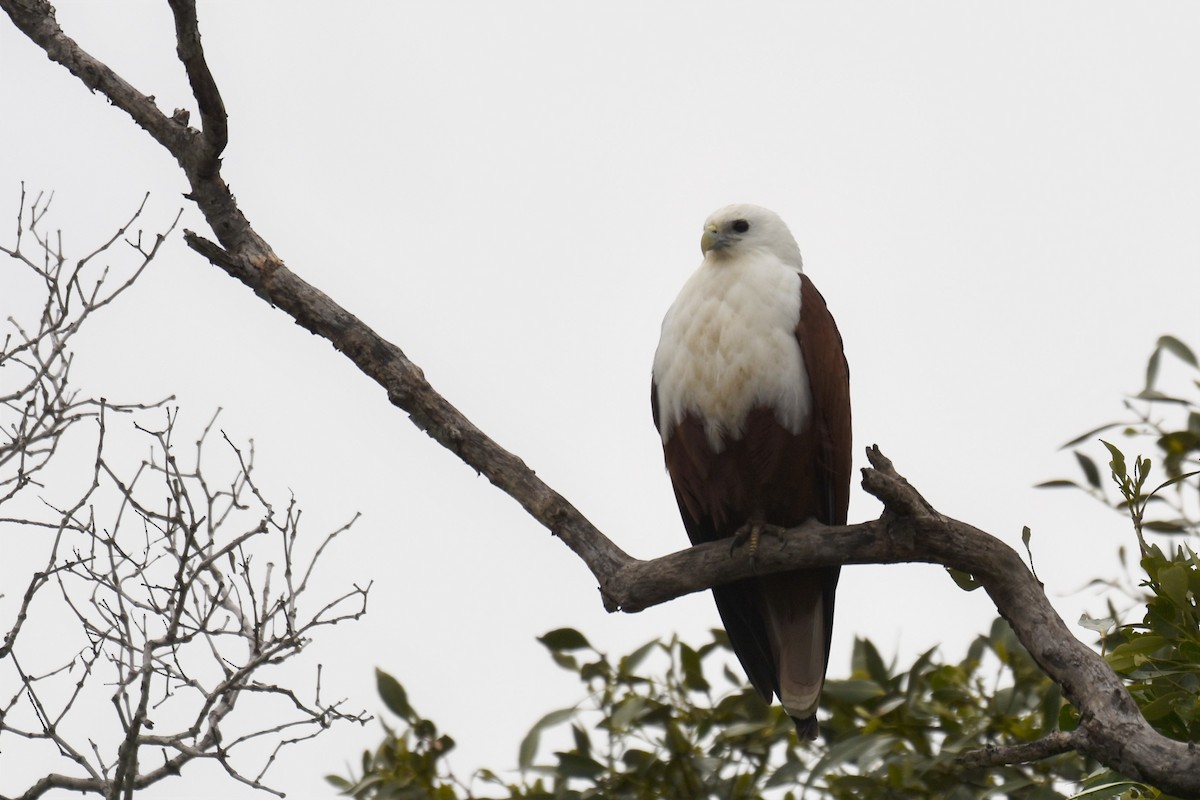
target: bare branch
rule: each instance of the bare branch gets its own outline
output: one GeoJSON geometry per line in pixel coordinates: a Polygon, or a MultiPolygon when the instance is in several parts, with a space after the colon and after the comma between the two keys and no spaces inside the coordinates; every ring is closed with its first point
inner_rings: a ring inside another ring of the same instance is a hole
{"type": "Polygon", "coordinates": [[[114,404],[80,395],[69,383],[70,341],[87,318],[123,293],[149,265],[176,221],[151,239],[129,230],[144,212],[145,200],[118,231],[73,265],[64,257],[60,238],[42,234],[44,207],[39,196],[28,208],[23,187],[16,244],[2,250],[34,271],[46,289],[36,328],[10,319],[14,332],[4,342],[0,391],[0,504],[15,500],[50,463],[69,428],[94,437],[94,458],[81,464],[89,483],[70,503],[60,507],[46,499],[0,518],[6,536],[27,530],[53,533],[45,563],[30,579],[0,642],[0,661],[7,661],[16,684],[0,704],[0,741],[20,739],[56,753],[67,768],[32,783],[18,798],[31,800],[57,788],[124,798],[202,758],[215,761],[236,780],[278,795],[265,779],[281,748],[310,739],[338,721],[366,722],[366,716],[346,710],[344,700],[328,701],[304,698],[292,689],[261,680],[262,669],[298,656],[322,627],[358,618],[365,612],[369,588],[355,587],[332,599],[310,599],[309,577],[332,540],[349,528],[353,521],[316,540],[308,556],[298,550],[300,513],[293,497],[280,514],[254,482],[252,458],[222,433],[232,477],[214,482],[205,477],[206,442],[216,418],[205,427],[190,460],[179,457],[174,441],[178,412],[158,404],[114,404]],[[60,636],[31,640],[47,585],[58,589],[62,608],[78,622],[78,641],[60,636]],[[149,440],[149,456],[131,471],[108,451],[113,415],[133,416],[131,431],[149,440]],[[89,270],[92,263],[123,239],[135,254],[128,270],[89,270]],[[250,769],[241,763],[247,742],[275,740],[265,761],[250,769]],[[162,763],[151,769],[145,764],[148,746],[161,752],[162,763]],[[21,250],[31,239],[41,251],[40,261],[21,250]],[[100,723],[94,709],[105,705],[104,692],[112,714],[100,723]],[[272,563],[282,566],[286,581],[271,581],[272,563]],[[113,508],[106,525],[98,520],[97,508],[113,508]],[[26,663],[49,661],[54,666],[27,670],[26,663]]]}

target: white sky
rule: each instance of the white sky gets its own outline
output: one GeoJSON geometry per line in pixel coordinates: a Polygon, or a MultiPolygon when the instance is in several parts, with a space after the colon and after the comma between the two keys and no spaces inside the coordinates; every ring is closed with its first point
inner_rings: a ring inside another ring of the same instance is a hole
{"type": "MultiPolygon", "coordinates": [[[[253,224],[295,271],[406,350],[441,392],[636,556],[656,556],[685,545],[648,410],[649,367],[663,313],[698,260],[700,223],[713,208],[740,200],[773,207],[788,221],[843,333],[852,376],[856,450],[875,442],[938,508],[1019,545],[1022,524],[1031,526],[1037,571],[1068,622],[1103,605],[1078,589],[1094,576],[1111,576],[1126,527],[1079,494],[1033,491],[1032,484],[1075,471],[1060,443],[1121,413],[1120,396],[1140,389],[1144,360],[1162,332],[1199,344],[1200,236],[1200,7],[1195,4],[870,2],[833,3],[382,3],[345,6],[301,2],[201,3],[201,33],[231,119],[224,174],[253,224]]],[[[305,656],[326,665],[326,690],[377,710],[371,669],[378,665],[404,681],[414,705],[458,739],[457,769],[514,765],[519,738],[542,713],[577,700],[580,687],[551,663],[533,637],[559,626],[576,626],[614,654],[674,630],[694,639],[718,621],[709,596],[700,594],[633,616],[606,616],[584,566],[502,494],[424,436],[339,354],[188,251],[177,235],[139,285],[82,337],[75,379],[94,394],[137,401],[175,393],[194,433],[219,405],[230,437],[257,441],[259,478],[281,498],[294,489],[313,537],[361,510],[365,517],[327,562],[328,591],[375,578],[368,618],[327,632],[305,656]]],[[[107,236],[150,190],[149,226],[172,218],[186,189],[182,174],[151,138],[22,38],[5,18],[0,34],[0,221],[14,218],[20,183],[56,192],[54,219],[76,256],[107,236]]],[[[960,593],[937,567],[910,565],[844,570],[830,676],[844,676],[856,634],[904,658],[942,641],[950,659],[994,617],[985,595],[960,593]]],[[[165,2],[58,2],[63,28],[167,110],[191,105],[165,2]]],[[[337,729],[281,761],[272,782],[293,797],[331,796],[319,776],[353,762],[379,735],[377,727],[337,729]]],[[[250,796],[203,768],[147,797],[250,796]]],[[[0,316],[25,313],[32,288],[0,264],[0,316]]],[[[874,518],[879,504],[855,489],[850,519],[874,518]]],[[[18,769],[0,752],[0,794],[18,769]]],[[[208,233],[198,213],[185,204],[184,226],[208,233]]],[[[41,541],[0,543],[40,553],[41,541]]],[[[96,726],[112,723],[108,706],[96,709],[96,726]]]]}

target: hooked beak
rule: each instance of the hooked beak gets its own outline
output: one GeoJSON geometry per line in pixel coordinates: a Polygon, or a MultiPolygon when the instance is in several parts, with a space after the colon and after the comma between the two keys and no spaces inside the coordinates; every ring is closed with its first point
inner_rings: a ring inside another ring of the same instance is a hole
{"type": "Polygon", "coordinates": [[[709,224],[705,229],[701,239],[701,245],[702,253],[705,254],[712,250],[726,247],[732,242],[729,238],[719,232],[717,225],[713,224],[709,224]]]}

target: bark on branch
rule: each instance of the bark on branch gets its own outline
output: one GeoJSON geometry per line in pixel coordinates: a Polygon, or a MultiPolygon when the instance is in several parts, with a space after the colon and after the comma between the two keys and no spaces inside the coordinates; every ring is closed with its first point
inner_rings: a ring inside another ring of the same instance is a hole
{"type": "MultiPolygon", "coordinates": [[[[634,611],[737,578],[803,566],[866,563],[931,562],[969,572],[980,581],[1024,645],[1080,712],[1080,727],[1069,735],[1070,746],[1122,773],[1179,796],[1200,797],[1200,753],[1194,746],[1163,738],[1148,725],[1122,683],[1095,652],[1077,640],[1049,604],[1041,586],[1015,551],[981,530],[937,513],[874,447],[867,452],[873,468],[864,470],[863,487],[885,504],[880,520],[836,528],[808,526],[763,539],[754,555],[719,543],[696,547],[646,562],[628,556],[513,454],[499,446],[435,391],[404,352],[290,270],[249,224],[221,176],[218,156],[225,140],[225,113],[200,46],[193,1],[171,0],[179,35],[179,51],[201,111],[203,134],[158,110],[153,102],[83,50],[59,29],[51,6],[43,0],[0,0],[13,22],[50,56],[131,116],[174,156],[188,177],[194,201],[215,233],[216,242],[189,231],[184,238],[190,247],[310,331],[326,339],[386,391],[391,402],[406,412],[417,426],[521,504],[531,516],[564,541],[593,571],[608,610],[634,611]]],[[[1046,754],[1065,743],[1058,736],[1046,754]]]]}

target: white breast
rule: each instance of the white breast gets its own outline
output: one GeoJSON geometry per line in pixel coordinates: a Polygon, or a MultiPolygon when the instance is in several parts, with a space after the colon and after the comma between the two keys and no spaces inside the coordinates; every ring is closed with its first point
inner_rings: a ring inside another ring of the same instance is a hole
{"type": "Polygon", "coordinates": [[[715,452],[722,451],[726,439],[739,439],[748,411],[757,406],[773,407],[780,425],[797,434],[811,410],[811,393],[795,331],[800,315],[800,274],[773,256],[760,251],[741,258],[718,261],[707,259],[686,283],[664,319],[653,370],[658,396],[660,433],[665,443],[676,426],[689,412],[704,420],[708,442],[715,452]]]}

